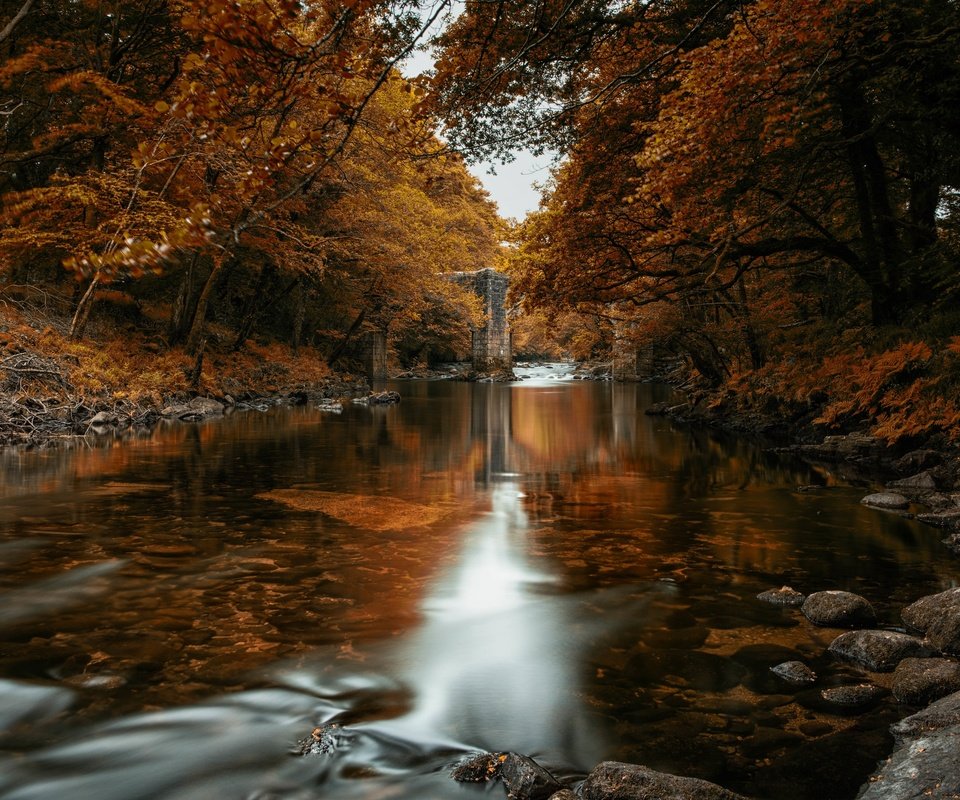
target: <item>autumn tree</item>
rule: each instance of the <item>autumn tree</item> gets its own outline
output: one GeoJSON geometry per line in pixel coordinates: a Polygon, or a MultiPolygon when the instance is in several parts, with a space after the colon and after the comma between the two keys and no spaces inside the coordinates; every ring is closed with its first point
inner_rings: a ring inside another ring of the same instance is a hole
{"type": "Polygon", "coordinates": [[[520,287],[529,303],[585,307],[642,330],[652,318],[715,384],[729,376],[733,360],[749,370],[765,363],[767,330],[820,314],[837,317],[862,296],[874,324],[897,323],[954,294],[957,286],[943,212],[956,184],[957,7],[952,3],[809,2],[790,6],[759,0],[748,4],[657,2],[635,6],[596,3],[468,4],[466,14],[444,35],[445,54],[437,66],[438,95],[453,140],[497,146],[527,137],[542,143],[545,135],[566,153],[544,208],[525,225],[520,287]],[[670,304],[671,313],[645,311],[652,304],[670,304]],[[526,132],[524,118],[539,129],[526,132]]]}

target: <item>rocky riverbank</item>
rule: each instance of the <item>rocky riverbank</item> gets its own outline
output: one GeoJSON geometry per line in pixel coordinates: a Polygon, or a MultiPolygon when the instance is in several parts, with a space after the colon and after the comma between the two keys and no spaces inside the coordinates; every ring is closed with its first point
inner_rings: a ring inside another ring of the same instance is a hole
{"type": "Polygon", "coordinates": [[[681,402],[658,404],[646,410],[647,415],[667,417],[680,424],[700,424],[737,433],[763,437],[775,451],[795,455],[809,462],[834,467],[839,465],[850,471],[850,477],[879,486],[880,490],[866,495],[863,500],[865,505],[915,518],[922,522],[946,530],[948,534],[943,543],[960,555],[960,451],[942,438],[893,446],[874,436],[860,432],[835,435],[826,434],[809,424],[798,426],[770,415],[743,412],[729,413],[681,402]]]}

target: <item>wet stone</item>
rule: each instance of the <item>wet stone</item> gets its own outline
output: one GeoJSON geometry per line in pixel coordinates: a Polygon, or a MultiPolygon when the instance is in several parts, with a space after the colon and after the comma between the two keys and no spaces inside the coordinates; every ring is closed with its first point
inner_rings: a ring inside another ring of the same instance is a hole
{"type": "Polygon", "coordinates": [[[874,672],[890,672],[905,658],[929,655],[930,651],[919,638],[902,633],[882,630],[858,630],[841,634],[830,645],[828,649],[833,655],[859,664],[874,672]]]}
{"type": "Polygon", "coordinates": [[[342,730],[338,724],[331,724],[315,727],[310,735],[298,741],[297,746],[297,752],[301,755],[324,755],[332,753],[336,749],[338,733],[342,730]]]}
{"type": "Polygon", "coordinates": [[[926,800],[956,800],[960,795],[960,760],[956,757],[960,749],[960,726],[955,726],[902,743],[885,763],[879,773],[870,779],[863,792],[858,795],[859,800],[910,800],[917,797],[926,800]]]}
{"type": "Polygon", "coordinates": [[[792,607],[799,607],[804,603],[806,596],[789,586],[784,585],[778,589],[770,589],[760,593],[756,596],[758,600],[776,605],[792,607]]]}
{"type": "Polygon", "coordinates": [[[715,784],[701,779],[682,777],[660,772],[638,765],[610,761],[599,764],[588,776],[580,790],[582,800],[743,800],[742,796],[729,791],[715,784]]]}
{"type": "Polygon", "coordinates": [[[872,606],[865,598],[850,592],[834,590],[812,593],[805,599],[802,608],[804,614],[813,624],[824,627],[854,627],[875,624],[876,614],[872,606]]]}
{"type": "Polygon", "coordinates": [[[518,800],[547,800],[555,794],[565,788],[547,770],[528,757],[515,753],[508,753],[500,766],[500,777],[508,791],[508,797],[518,800]]]}
{"type": "Polygon", "coordinates": [[[500,777],[500,770],[503,762],[506,758],[506,754],[500,753],[481,753],[468,758],[455,765],[451,771],[451,777],[458,782],[486,782],[500,777]]]}
{"type": "Polygon", "coordinates": [[[909,504],[909,500],[902,494],[891,492],[881,492],[868,495],[861,499],[861,504],[875,508],[889,510],[904,510],[908,508],[909,504]]]}
{"type": "Polygon", "coordinates": [[[906,625],[925,634],[928,641],[935,647],[945,653],[960,654],[960,588],[953,588],[937,594],[923,597],[904,609],[901,616],[906,625]]]}
{"type": "Polygon", "coordinates": [[[816,679],[816,675],[811,669],[801,662],[797,661],[789,661],[777,665],[771,668],[771,672],[790,684],[797,685],[802,685],[813,683],[816,679]]]}
{"type": "Polygon", "coordinates": [[[924,705],[960,690],[960,664],[951,660],[940,658],[909,658],[902,661],[894,671],[892,691],[898,702],[914,705],[924,705]]]}
{"type": "Polygon", "coordinates": [[[886,692],[884,688],[871,684],[861,684],[852,686],[841,686],[822,690],[820,694],[827,703],[849,709],[856,709],[867,708],[881,698],[886,692]]]}
{"type": "Polygon", "coordinates": [[[835,729],[827,723],[816,721],[808,721],[802,723],[798,726],[799,730],[807,737],[814,738],[829,734],[835,729]]]}
{"type": "Polygon", "coordinates": [[[919,737],[929,732],[960,725],[960,690],[933,703],[926,708],[892,725],[890,731],[899,742],[905,739],[919,737]]]}

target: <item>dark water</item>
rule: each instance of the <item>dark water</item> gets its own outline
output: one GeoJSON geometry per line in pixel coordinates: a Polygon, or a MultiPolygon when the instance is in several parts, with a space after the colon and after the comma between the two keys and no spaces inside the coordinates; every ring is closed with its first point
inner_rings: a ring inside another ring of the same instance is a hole
{"type": "Polygon", "coordinates": [[[168,425],[145,437],[56,452],[0,454],[0,798],[78,800],[273,798],[470,798],[486,794],[448,779],[448,766],[469,750],[510,749],[532,755],[570,782],[607,758],[710,779],[749,795],[790,800],[850,798],[888,748],[886,725],[907,711],[888,698],[866,714],[844,716],[822,706],[819,688],[863,680],[856,668],[832,662],[822,651],[837,632],[813,628],[797,613],[760,604],[755,593],[786,582],[803,591],[842,587],[868,596],[888,625],[911,599],[958,584],[960,566],[945,555],[936,531],[856,504],[864,490],[741,441],[680,429],[641,412],[667,392],[658,387],[535,380],[510,386],[437,382],[400,384],[404,402],[393,408],[347,407],[340,416],[305,408],[238,413],[209,425],[168,425]],[[821,676],[814,690],[793,691],[772,676],[768,668],[787,659],[806,660],[821,676]],[[294,756],[297,740],[331,721],[341,725],[333,755],[294,756]]]}

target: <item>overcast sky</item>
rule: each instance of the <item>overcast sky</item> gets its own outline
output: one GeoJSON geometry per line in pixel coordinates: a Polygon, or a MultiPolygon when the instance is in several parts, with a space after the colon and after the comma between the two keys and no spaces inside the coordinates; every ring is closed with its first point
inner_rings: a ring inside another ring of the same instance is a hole
{"type": "MultiPolygon", "coordinates": [[[[490,164],[472,164],[467,167],[483,184],[498,206],[501,216],[521,220],[528,212],[537,210],[541,194],[533,185],[546,183],[549,177],[550,156],[535,157],[527,151],[518,151],[513,162],[506,164],[493,163],[493,169],[496,174],[490,174],[490,164]]],[[[402,64],[403,72],[410,77],[434,68],[433,56],[428,52],[418,51],[409,56],[402,64]]],[[[448,21],[449,17],[441,17],[431,33],[436,32],[448,21]]],[[[453,16],[462,10],[462,2],[455,2],[453,16]]]]}

